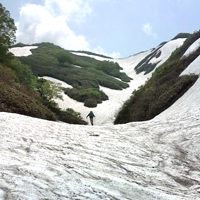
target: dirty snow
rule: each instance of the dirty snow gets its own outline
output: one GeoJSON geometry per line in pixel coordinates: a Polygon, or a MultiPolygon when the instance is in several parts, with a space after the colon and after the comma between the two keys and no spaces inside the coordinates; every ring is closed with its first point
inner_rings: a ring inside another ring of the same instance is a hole
{"type": "MultiPolygon", "coordinates": [[[[1,160],[0,165],[0,200],[13,200],[17,199],[36,200],[48,199],[57,200],[154,200],[200,200],[200,90],[200,80],[198,80],[187,93],[180,98],[175,104],[158,116],[151,120],[144,122],[137,122],[114,126],[108,123],[100,122],[105,125],[88,126],[74,125],[58,122],[53,122],[10,113],[1,113],[0,118],[0,140],[1,144],[0,153],[1,160]]],[[[129,86],[135,88],[146,81],[146,76],[140,74],[138,79],[131,69],[140,59],[141,55],[119,60],[123,65],[135,79],[129,86]],[[138,59],[136,63],[133,59],[138,59]]],[[[187,68],[190,69],[186,73],[200,72],[200,63],[198,58],[187,68]]],[[[122,93],[115,94],[108,91],[115,99],[117,109],[119,106],[117,102],[125,93],[123,89],[122,93]]],[[[109,106],[104,108],[102,105],[103,113],[113,114],[113,111],[109,111],[109,106]]],[[[97,113],[97,121],[104,117],[104,115],[97,113]]],[[[81,106],[77,103],[74,108],[81,106]]]]}

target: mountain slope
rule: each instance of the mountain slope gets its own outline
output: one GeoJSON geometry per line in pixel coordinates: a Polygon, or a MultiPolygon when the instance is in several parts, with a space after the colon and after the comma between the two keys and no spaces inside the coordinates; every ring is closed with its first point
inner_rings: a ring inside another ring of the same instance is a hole
{"type": "MultiPolygon", "coordinates": [[[[141,61],[148,57],[152,54],[152,50],[142,52],[127,58],[111,60],[115,63],[118,63],[122,69],[124,69],[120,71],[126,73],[129,77],[133,79],[129,83],[129,87],[125,89],[121,90],[116,90],[110,89],[104,86],[99,86],[99,89],[107,95],[109,100],[103,102],[96,107],[92,109],[96,115],[95,124],[101,125],[104,124],[113,124],[116,117],[117,113],[127,99],[131,96],[132,92],[145,83],[151,76],[153,71],[147,74],[141,73],[137,75],[135,68],[141,61]]],[[[158,58],[151,56],[151,60],[148,62],[154,62],[157,58],[160,62],[157,67],[162,63],[168,59],[171,53],[183,43],[185,39],[181,38],[177,38],[162,45],[162,48],[158,47],[154,49],[159,49],[160,53],[160,57],[158,58]]],[[[90,109],[84,106],[84,103],[78,102],[74,100],[67,95],[63,93],[63,101],[59,100],[55,100],[64,111],[67,108],[72,108],[81,113],[81,115],[84,119],[88,113],[90,109]]],[[[98,61],[106,61],[106,60],[110,61],[110,59],[100,56],[92,54],[81,52],[74,52],[72,53],[78,56],[82,58],[80,59],[92,58],[98,61]]],[[[66,76],[57,76],[55,77],[55,73],[48,68],[48,70],[44,68],[42,73],[39,75],[47,75],[53,77],[53,78],[60,77],[59,79],[66,82],[71,85],[66,88],[70,88],[74,87],[73,82],[68,82],[70,79],[67,81],[66,76]]],[[[63,70],[67,70],[70,68],[62,69],[61,67],[59,74],[63,74],[63,70]]],[[[71,74],[68,72],[71,78],[74,76],[75,71],[71,74]]],[[[27,57],[20,57],[21,60],[31,58],[27,57]]],[[[77,84],[80,80],[77,76],[76,78],[75,76],[77,84]]],[[[18,48],[16,53],[25,48],[18,48]]],[[[35,49],[31,50],[34,54],[35,49]]],[[[21,52],[23,53],[18,55],[22,55],[26,52],[21,52]]],[[[74,69],[78,69],[80,68],[74,67],[74,69]]],[[[51,44],[50,46],[54,48],[51,44]]],[[[116,79],[111,79],[116,81],[116,79]]],[[[75,91],[77,93],[81,92],[75,91]]]]}
{"type": "MultiPolygon", "coordinates": [[[[96,114],[97,116],[95,123],[99,125],[104,124],[108,124],[106,123],[112,124],[114,121],[120,108],[131,95],[134,90],[136,90],[148,80],[151,76],[153,71],[147,74],[142,73],[138,74],[137,74],[135,70],[135,66],[139,63],[145,58],[151,54],[151,50],[148,51],[139,53],[130,57],[122,59],[115,59],[114,62],[118,62],[118,64],[122,67],[124,72],[130,77],[133,79],[129,84],[129,88],[119,91],[111,90],[107,88],[101,87],[102,90],[108,95],[109,99],[108,101],[102,102],[104,103],[98,105],[97,107],[92,109],[96,114]]],[[[161,58],[162,58],[161,62],[163,62],[167,60],[172,52],[177,48],[181,46],[185,39],[181,39],[177,39],[172,41],[170,41],[164,45],[161,49],[161,58]]],[[[60,105],[63,109],[71,105],[75,105],[75,102],[69,103],[71,102],[69,98],[67,97],[63,97],[67,99],[63,101],[65,102],[58,101],[60,105]]],[[[81,113],[83,117],[87,115],[88,109],[83,106],[81,105],[83,104],[78,104],[76,108],[78,112],[80,112],[81,113]]],[[[105,58],[95,56],[91,56],[96,59],[104,60],[105,58]]],[[[77,54],[83,56],[88,56],[87,54],[79,53],[77,54]]],[[[153,57],[152,60],[154,59],[153,57]]]]}
{"type": "Polygon", "coordinates": [[[134,92],[130,99],[126,102],[120,111],[114,123],[125,123],[133,121],[142,121],[151,119],[163,111],[170,106],[188,90],[194,83],[197,80],[198,76],[194,74],[187,75],[183,76],[179,76],[183,70],[185,70],[200,54],[200,46],[199,44],[200,32],[196,32],[189,37],[180,48],[176,49],[166,62],[156,69],[152,76],[145,85],[138,90],[134,92]],[[191,47],[193,50],[191,54],[185,57],[185,54],[191,47]]]}
{"type": "MultiPolygon", "coordinates": [[[[29,65],[33,71],[34,75],[39,76],[47,76],[61,80],[73,86],[73,88],[68,89],[64,92],[72,98],[80,102],[84,102],[84,105],[88,107],[96,107],[98,103],[107,100],[108,98],[101,90],[100,92],[99,86],[107,87],[112,89],[121,90],[128,87],[128,82],[132,79],[124,73],[120,72],[121,68],[117,63],[112,61],[112,59],[101,61],[96,60],[90,57],[79,56],[50,43],[43,43],[39,44],[35,44],[31,50],[33,52],[27,56],[19,56],[20,61],[24,64],[29,65]]],[[[24,49],[27,47],[16,47],[10,50],[17,53],[16,50],[24,49]]]]}
{"type": "MultiPolygon", "coordinates": [[[[1,175],[0,200],[23,199],[98,199],[116,199],[153,200],[157,199],[164,200],[199,200],[200,170],[199,152],[200,134],[199,135],[200,126],[199,122],[200,116],[199,111],[200,107],[199,96],[200,81],[198,80],[187,93],[180,98],[174,105],[152,120],[144,122],[136,122],[122,125],[110,126],[80,126],[42,120],[14,114],[5,113],[1,113],[0,118],[0,136],[2,147],[0,150],[1,160],[0,177],[1,175]]],[[[196,71],[196,64],[191,64],[190,69],[196,71]]]]}
{"type": "MultiPolygon", "coordinates": [[[[142,122],[132,122],[127,124],[111,126],[112,120],[104,122],[109,124],[104,126],[93,126],[71,125],[64,123],[48,121],[10,113],[1,113],[0,118],[0,138],[1,142],[0,155],[1,156],[0,171],[1,182],[0,187],[0,200],[23,199],[94,199],[96,200],[107,199],[131,200],[129,199],[139,200],[143,199],[148,200],[200,200],[200,159],[199,155],[200,147],[200,125],[199,121],[200,117],[200,81],[198,78],[191,88],[169,108],[153,119],[142,122]]],[[[145,75],[141,73],[137,75],[133,67],[138,63],[152,51],[148,51],[118,61],[124,68],[128,75],[133,77],[131,88],[136,88],[146,80],[151,74],[145,75]]],[[[125,99],[124,94],[128,93],[127,89],[115,94],[117,95],[113,99],[112,106],[102,103],[104,112],[100,114],[102,120],[107,108],[113,117],[112,109],[119,107],[117,104],[119,99],[125,99]]],[[[184,76],[191,73],[200,74],[200,56],[197,56],[179,76],[184,76]]],[[[197,51],[199,40],[195,40],[196,42],[191,43],[182,54],[184,57],[188,57],[197,51]]],[[[84,105],[74,102],[74,106],[80,107],[84,105]]],[[[114,90],[109,91],[114,96],[114,90]]],[[[177,53],[172,55],[177,58],[177,53]]]]}
{"type": "Polygon", "coordinates": [[[136,72],[139,73],[144,72],[144,74],[148,74],[149,73],[163,64],[169,57],[172,52],[172,48],[173,49],[177,48],[177,46],[181,46],[185,40],[185,38],[180,39],[178,38],[175,40],[171,40],[171,41],[160,44],[157,48],[153,49],[150,54],[146,57],[139,63],[137,65],[135,68],[136,72]],[[178,43],[179,45],[176,44],[178,43]]]}
{"type": "MultiPolygon", "coordinates": [[[[16,71],[11,70],[11,68],[5,67],[0,64],[0,111],[3,112],[8,112],[17,113],[34,117],[51,120],[57,120],[57,118],[53,112],[46,106],[39,94],[26,85],[26,86],[19,81],[19,77],[16,71]]],[[[22,68],[18,67],[18,71],[24,75],[25,74],[28,76],[24,78],[23,77],[24,83],[29,83],[30,74],[27,71],[23,69],[23,65],[22,68]]]]}

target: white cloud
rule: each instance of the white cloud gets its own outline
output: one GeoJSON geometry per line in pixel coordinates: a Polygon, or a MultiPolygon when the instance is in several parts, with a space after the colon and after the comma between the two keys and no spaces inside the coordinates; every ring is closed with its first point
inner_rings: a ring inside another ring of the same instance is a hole
{"type": "Polygon", "coordinates": [[[85,16],[86,16],[92,13],[92,9],[90,6],[88,1],[78,0],[45,0],[45,8],[49,10],[49,12],[53,13],[55,15],[61,15],[65,16],[67,21],[69,21],[73,20],[79,23],[80,21],[84,20],[85,16]]]}
{"type": "Polygon", "coordinates": [[[16,23],[17,29],[17,41],[20,42],[30,44],[41,42],[51,42],[60,46],[67,49],[79,50],[88,50],[90,45],[84,36],[75,34],[69,26],[69,21],[72,21],[80,23],[84,18],[92,12],[92,10],[89,5],[88,1],[78,0],[45,0],[44,6],[33,4],[28,4],[22,7],[20,13],[20,20],[16,23]]]}
{"type": "Polygon", "coordinates": [[[157,37],[156,33],[154,33],[153,28],[150,23],[146,23],[148,24],[144,24],[142,27],[143,32],[149,36],[152,36],[157,37]]]}
{"type": "Polygon", "coordinates": [[[16,23],[17,29],[16,38],[17,36],[17,42],[21,42],[27,44],[31,44],[43,42],[51,42],[64,48],[70,50],[84,50],[91,51],[113,57],[113,58],[120,57],[120,53],[115,52],[111,54],[107,54],[104,49],[98,46],[97,48],[91,47],[89,42],[84,35],[78,34],[75,33],[70,26],[71,23],[83,23],[87,16],[89,16],[92,12],[91,2],[94,0],[45,0],[43,5],[27,4],[22,7],[20,11],[20,17],[18,22],[16,23]]]}
{"type": "Polygon", "coordinates": [[[104,49],[102,47],[98,46],[98,47],[92,50],[93,52],[104,55],[114,58],[120,58],[121,56],[119,52],[114,52],[110,54],[106,53],[104,49]]]}

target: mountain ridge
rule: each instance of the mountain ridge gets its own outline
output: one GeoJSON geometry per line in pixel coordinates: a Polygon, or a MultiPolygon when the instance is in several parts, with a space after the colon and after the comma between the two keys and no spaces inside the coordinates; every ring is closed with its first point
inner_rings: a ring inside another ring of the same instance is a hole
{"type": "Polygon", "coordinates": [[[196,32],[184,41],[183,45],[176,49],[166,61],[159,67],[155,71],[152,76],[145,85],[138,90],[134,92],[134,95],[125,103],[115,121],[115,123],[126,123],[132,121],[140,121],[147,120],[151,119],[163,111],[170,106],[187,91],[187,89],[193,85],[198,78],[198,75],[193,74],[180,77],[179,76],[200,54],[200,43],[192,47],[191,54],[183,57],[184,53],[200,38],[200,32],[196,32]],[[127,116],[126,118],[123,116],[127,116]]]}
{"type": "MultiPolygon", "coordinates": [[[[134,90],[137,90],[137,88],[145,83],[151,76],[153,72],[169,58],[171,53],[175,50],[182,45],[186,38],[187,37],[183,38],[183,36],[187,36],[190,34],[179,34],[171,40],[167,42],[162,43],[156,47],[150,50],[142,52],[126,58],[112,59],[112,62],[116,63],[120,66],[122,66],[121,71],[125,73],[135,81],[129,82],[129,86],[127,89],[123,89],[121,94],[123,94],[124,98],[118,98],[117,108],[111,104],[115,105],[113,97],[117,98],[117,92],[113,91],[113,93],[110,89],[103,87],[99,84],[99,89],[105,93],[109,97],[105,102],[101,102],[97,107],[93,107],[94,112],[98,113],[98,114],[101,119],[97,124],[111,123],[114,121],[118,111],[129,97],[134,90]],[[113,109],[110,113],[105,115],[103,109],[104,105],[108,105],[107,106],[106,110],[111,108],[107,107],[109,106],[113,107],[113,109]],[[151,63],[155,63],[153,69],[151,65],[145,69],[144,64],[148,60],[147,67],[151,63]],[[134,83],[138,78],[140,83],[130,88],[130,83],[134,84],[134,83]],[[137,57],[140,57],[140,61],[137,61],[137,57]],[[106,117],[103,121],[102,116],[106,117]],[[139,75],[138,69],[141,70],[139,75]],[[143,54],[145,56],[142,58],[143,54]],[[123,92],[126,90],[128,92],[123,92]],[[127,66],[127,62],[129,62],[127,66]],[[108,99],[111,98],[112,100],[108,99]]],[[[83,105],[82,104],[70,99],[67,95],[63,94],[66,101],[70,102],[72,103],[68,103],[64,101],[57,100],[57,101],[61,108],[65,110],[66,108],[77,107],[75,111],[80,112],[82,117],[86,116],[87,112],[88,112],[88,108],[83,105]],[[76,102],[79,106],[75,106],[76,102]]],[[[72,52],[75,54],[82,57],[82,58],[87,57],[85,58],[91,57],[100,61],[104,63],[107,59],[110,63],[110,58],[103,57],[100,55],[95,54],[86,52],[72,52]]],[[[48,76],[50,75],[45,73],[41,76],[48,76]]],[[[31,50],[32,54],[34,54],[35,49],[31,50]]],[[[23,62],[23,57],[19,59],[23,62]]],[[[81,84],[77,82],[79,88],[81,84]]],[[[57,78],[54,75],[53,78],[57,78]]],[[[65,79],[59,79],[63,81],[65,79]]],[[[69,91],[72,89],[66,89],[69,91]]],[[[74,92],[77,93],[76,89],[74,92]]],[[[115,88],[110,88],[113,89],[115,88]]]]}
{"type": "MultiPolygon", "coordinates": [[[[2,145],[0,150],[1,160],[0,172],[1,176],[0,199],[76,199],[116,199],[153,200],[157,199],[166,200],[199,200],[200,187],[199,148],[200,139],[199,135],[200,103],[200,78],[174,104],[151,120],[115,125],[113,123],[115,112],[131,94],[134,87],[138,90],[145,85],[145,81],[152,82],[151,76],[160,78],[157,83],[171,79],[170,75],[162,77],[165,72],[176,68],[182,77],[194,73],[200,75],[200,60],[197,36],[195,41],[186,41],[187,45],[175,50],[162,66],[144,76],[144,72],[137,74],[134,68],[140,61],[150,54],[151,50],[123,59],[118,60],[119,64],[127,74],[134,79],[130,81],[128,89],[117,90],[101,87],[110,98],[97,106],[100,109],[95,112],[96,118],[94,126],[72,125],[67,123],[55,122],[12,113],[1,112],[0,119],[0,137],[2,145]]],[[[88,112],[88,108],[84,108],[81,102],[74,101],[65,94],[64,101],[60,100],[59,106],[64,102],[75,108],[88,112]]],[[[0,74],[0,78],[8,80],[6,76],[0,74]]],[[[12,79],[6,84],[13,84],[12,79]]]]}

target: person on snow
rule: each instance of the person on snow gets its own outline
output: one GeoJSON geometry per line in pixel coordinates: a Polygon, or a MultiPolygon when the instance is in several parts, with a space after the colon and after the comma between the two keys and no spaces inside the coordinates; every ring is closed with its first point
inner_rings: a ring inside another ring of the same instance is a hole
{"type": "Polygon", "coordinates": [[[87,116],[86,118],[89,116],[92,127],[93,125],[93,119],[95,116],[93,112],[91,110],[90,112],[87,116]]]}

